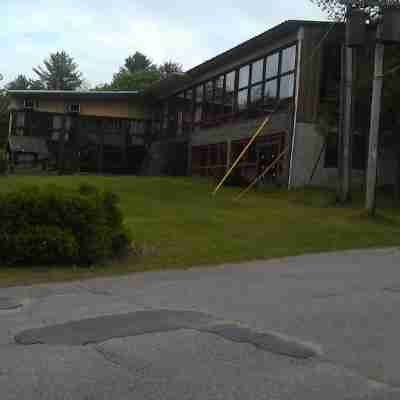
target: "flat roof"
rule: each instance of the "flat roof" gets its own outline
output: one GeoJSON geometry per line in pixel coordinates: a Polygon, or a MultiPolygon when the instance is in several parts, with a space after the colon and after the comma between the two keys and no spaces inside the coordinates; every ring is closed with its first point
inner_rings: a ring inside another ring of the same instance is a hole
{"type": "Polygon", "coordinates": [[[50,98],[75,99],[81,99],[85,98],[90,99],[105,99],[103,100],[112,99],[125,99],[136,98],[143,92],[137,91],[85,91],[51,90],[7,90],[8,93],[15,97],[23,97],[36,98],[45,97],[50,98]]]}

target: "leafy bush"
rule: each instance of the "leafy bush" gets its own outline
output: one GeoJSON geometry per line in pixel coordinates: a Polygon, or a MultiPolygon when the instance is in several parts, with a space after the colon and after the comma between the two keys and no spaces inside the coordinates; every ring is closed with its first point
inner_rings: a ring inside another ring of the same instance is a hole
{"type": "Polygon", "coordinates": [[[0,148],[0,174],[5,174],[7,171],[7,155],[4,149],[0,148]]]}
{"type": "Polygon", "coordinates": [[[83,185],[77,190],[69,190],[56,186],[49,186],[42,188],[36,186],[26,187],[18,191],[0,194],[0,262],[11,264],[75,264],[90,265],[102,260],[122,253],[128,250],[132,241],[129,229],[124,225],[118,197],[112,193],[104,191],[99,191],[95,186],[83,185]]]}

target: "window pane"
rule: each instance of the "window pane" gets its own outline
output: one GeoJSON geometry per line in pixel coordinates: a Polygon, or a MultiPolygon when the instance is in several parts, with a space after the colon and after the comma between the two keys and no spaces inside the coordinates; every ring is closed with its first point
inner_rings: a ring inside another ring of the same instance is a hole
{"type": "Polygon", "coordinates": [[[224,114],[229,114],[233,112],[234,100],[235,83],[236,71],[232,71],[232,72],[227,74],[226,77],[226,84],[224,102],[224,114]]]}
{"type": "Polygon", "coordinates": [[[232,71],[226,75],[226,91],[229,92],[233,92],[235,88],[235,85],[236,71],[232,71]]]}
{"type": "Polygon", "coordinates": [[[198,103],[202,103],[203,101],[203,95],[204,91],[203,89],[203,85],[201,85],[196,88],[196,102],[198,103]]]}
{"type": "Polygon", "coordinates": [[[275,100],[277,96],[277,79],[274,80],[266,82],[265,86],[264,97],[265,101],[267,102],[270,100],[275,100]]]}
{"type": "Polygon", "coordinates": [[[281,78],[280,95],[280,99],[285,99],[290,98],[293,96],[294,88],[294,74],[290,74],[285,76],[281,78]]]}
{"type": "Polygon", "coordinates": [[[279,52],[267,57],[266,64],[266,79],[268,79],[274,77],[278,75],[279,59],[279,52]]]}
{"type": "Polygon", "coordinates": [[[293,46],[282,51],[282,66],[281,73],[284,73],[295,70],[296,54],[296,46],[293,46]]]}
{"type": "Polygon", "coordinates": [[[223,95],[223,94],[224,76],[219,76],[215,81],[215,99],[222,99],[223,95]]]}
{"type": "Polygon", "coordinates": [[[212,100],[213,96],[213,83],[214,82],[210,81],[205,84],[205,97],[207,101],[212,100]]]}
{"type": "Polygon", "coordinates": [[[260,85],[253,86],[251,89],[251,100],[250,100],[252,104],[259,102],[262,98],[262,84],[258,84],[260,85]]]}
{"type": "Polygon", "coordinates": [[[214,98],[215,109],[216,115],[219,116],[224,113],[223,101],[223,97],[224,91],[223,93],[224,85],[224,76],[219,76],[215,81],[215,100],[214,98]]]}
{"type": "Polygon", "coordinates": [[[253,63],[252,68],[252,80],[251,78],[252,83],[256,83],[262,81],[263,79],[263,59],[261,60],[259,60],[253,63]]]}
{"type": "Polygon", "coordinates": [[[248,90],[246,89],[241,91],[238,94],[238,106],[239,110],[243,110],[243,109],[247,108],[248,92],[248,90]]]}
{"type": "Polygon", "coordinates": [[[248,86],[249,84],[249,73],[250,67],[251,66],[247,65],[243,67],[242,67],[239,72],[239,89],[241,89],[248,86]]]}

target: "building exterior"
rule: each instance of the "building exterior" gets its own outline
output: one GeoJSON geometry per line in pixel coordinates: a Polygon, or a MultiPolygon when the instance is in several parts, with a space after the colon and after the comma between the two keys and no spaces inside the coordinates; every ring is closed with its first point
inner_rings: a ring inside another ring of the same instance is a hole
{"type": "Polygon", "coordinates": [[[45,91],[15,90],[9,92],[12,100],[10,110],[10,144],[17,142],[16,137],[24,137],[45,138],[49,151],[49,158],[54,168],[70,171],[128,173],[138,173],[145,155],[146,144],[152,133],[156,128],[152,120],[152,113],[142,95],[136,92],[105,92],[45,91]]]}
{"type": "MultiPolygon", "coordinates": [[[[320,185],[335,185],[337,178],[337,128],[339,116],[341,68],[341,48],[345,35],[343,23],[300,21],[287,21],[195,67],[183,74],[177,74],[156,83],[142,93],[126,92],[61,92],[15,91],[10,92],[14,100],[11,113],[10,134],[46,135],[50,150],[60,162],[66,159],[62,153],[69,153],[69,159],[79,158],[80,169],[101,172],[121,172],[178,175],[196,175],[217,178],[223,175],[267,116],[271,116],[271,121],[249,150],[234,172],[236,176],[251,180],[276,158],[281,158],[266,178],[291,187],[302,186],[310,183],[320,185]],[[319,130],[320,118],[326,108],[338,117],[327,139],[319,130]]],[[[355,182],[362,183],[366,165],[368,122],[363,115],[355,121],[353,136],[353,175],[355,182]]],[[[384,181],[390,181],[393,156],[386,154],[380,173],[384,181]]],[[[372,58],[367,54],[364,62],[372,62],[372,58]]]]}

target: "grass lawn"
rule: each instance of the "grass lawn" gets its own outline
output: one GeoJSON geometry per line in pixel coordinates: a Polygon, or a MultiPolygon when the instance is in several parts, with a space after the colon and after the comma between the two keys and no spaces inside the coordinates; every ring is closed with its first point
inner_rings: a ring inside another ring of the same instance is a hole
{"type": "Polygon", "coordinates": [[[252,193],[239,202],[232,200],[238,189],[224,188],[215,198],[210,195],[212,188],[208,181],[185,178],[71,176],[64,177],[52,176],[10,176],[0,178],[0,191],[12,190],[27,184],[43,185],[52,183],[73,187],[85,182],[109,189],[119,194],[127,223],[131,226],[137,244],[147,249],[142,257],[134,257],[89,269],[66,267],[13,268],[0,266],[0,286],[75,279],[151,270],[180,269],[196,266],[296,255],[304,253],[360,248],[392,246],[400,246],[400,209],[386,199],[380,200],[380,212],[378,217],[370,219],[363,214],[361,193],[350,207],[338,207],[334,205],[334,193],[324,190],[311,189],[289,192],[281,190],[252,193]]]}

